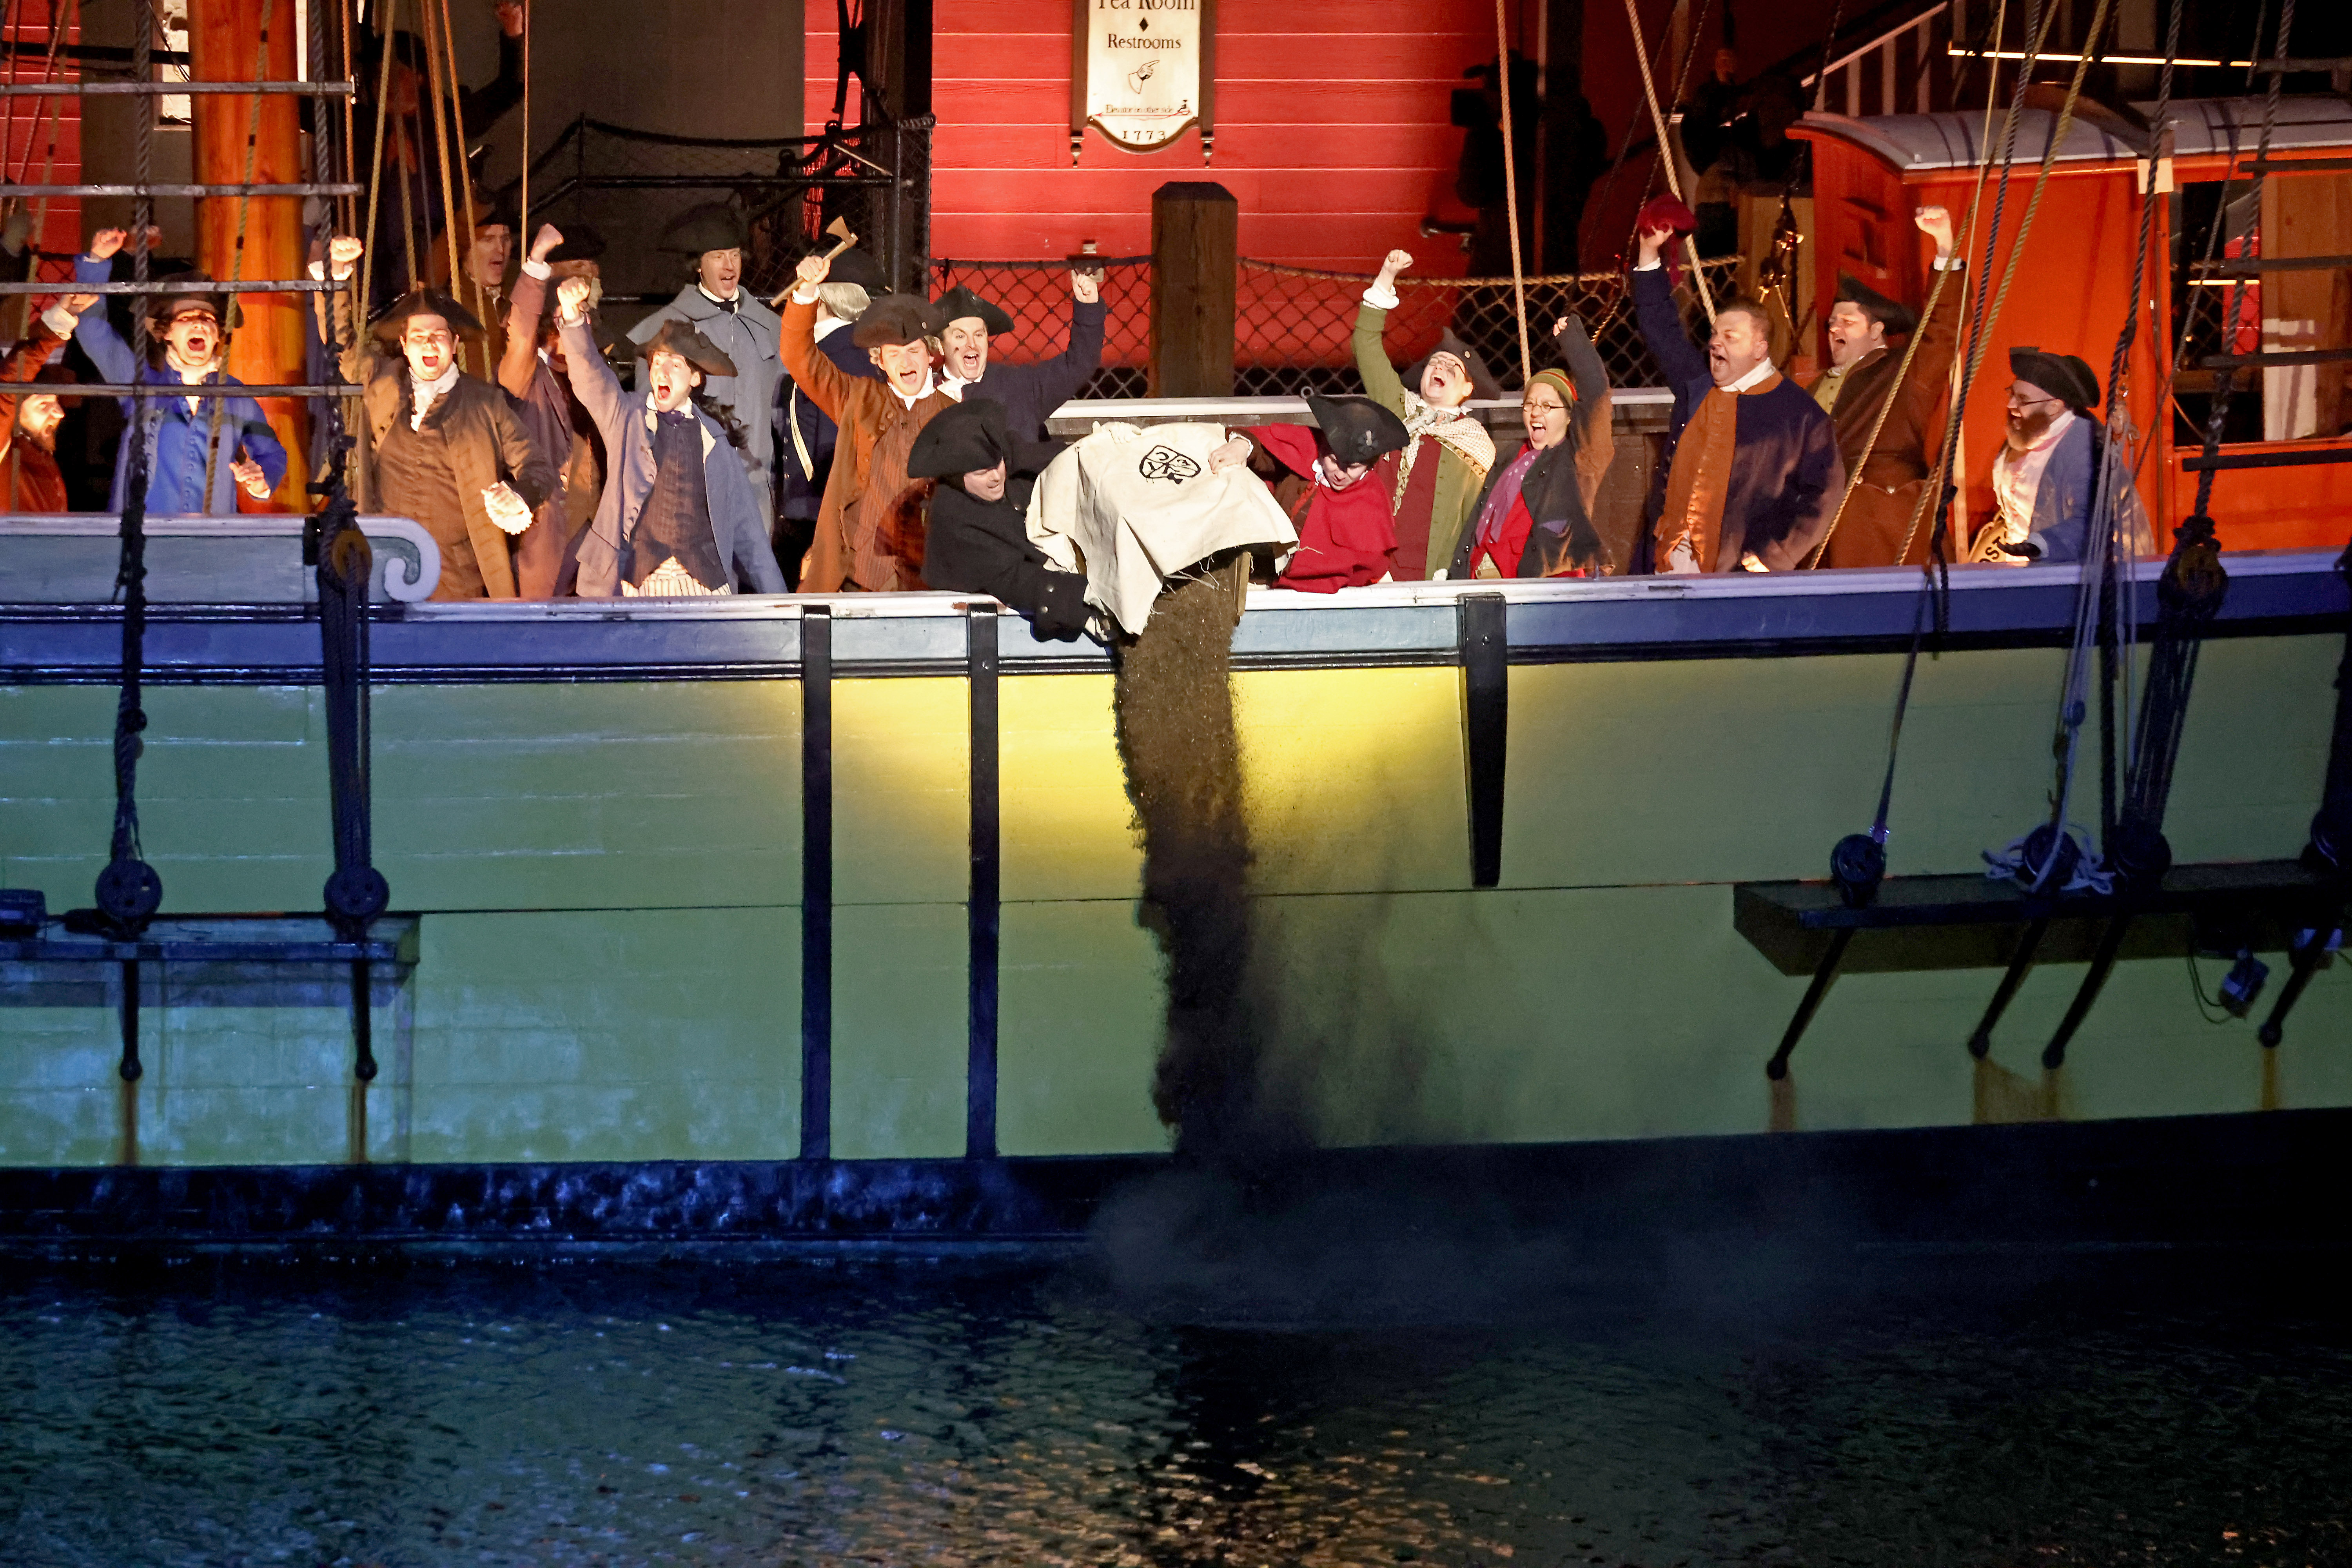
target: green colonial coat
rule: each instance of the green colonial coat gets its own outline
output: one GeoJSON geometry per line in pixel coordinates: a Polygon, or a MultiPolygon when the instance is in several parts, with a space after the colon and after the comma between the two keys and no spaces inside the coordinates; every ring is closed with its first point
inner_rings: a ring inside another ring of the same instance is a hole
{"type": "MultiPolygon", "coordinates": [[[[1431,579],[1451,566],[1463,531],[1469,522],[1486,477],[1450,447],[1434,441],[1439,457],[1426,560],[1419,575],[1431,579]]],[[[1401,419],[1406,418],[1405,388],[1387,356],[1382,338],[1387,310],[1366,302],[1360,305],[1352,341],[1355,361],[1369,395],[1401,419]]]]}

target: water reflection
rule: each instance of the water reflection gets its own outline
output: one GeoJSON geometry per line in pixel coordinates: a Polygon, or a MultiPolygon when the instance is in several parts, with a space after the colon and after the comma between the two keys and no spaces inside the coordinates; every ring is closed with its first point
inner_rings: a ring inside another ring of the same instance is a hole
{"type": "Polygon", "coordinates": [[[541,1272],[460,1266],[336,1278],[229,1265],[133,1279],[17,1272],[0,1318],[0,1561],[14,1564],[845,1563],[2319,1563],[2351,1559],[2352,1347],[2341,1327],[2243,1310],[2154,1313],[2108,1296],[2037,1294],[1969,1312],[1910,1299],[1851,1311],[1692,1312],[1660,1296],[1528,1303],[1517,1321],[1234,1328],[1169,1320],[1066,1266],[696,1267],[657,1270],[604,1264],[541,1272]]]}

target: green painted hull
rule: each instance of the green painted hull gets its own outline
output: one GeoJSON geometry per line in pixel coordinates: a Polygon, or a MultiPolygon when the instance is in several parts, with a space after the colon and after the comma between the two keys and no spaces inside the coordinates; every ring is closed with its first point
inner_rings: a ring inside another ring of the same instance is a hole
{"type": "MultiPolygon", "coordinates": [[[[1998,975],[1989,967],[1849,974],[1830,995],[1782,1087],[1761,1070],[1802,988],[1733,931],[1734,883],[1822,876],[1830,844],[1870,821],[1901,658],[1883,630],[1823,644],[1554,647],[1513,641],[1502,885],[1472,889],[1462,675],[1445,662],[1396,653],[1247,658],[1234,679],[1254,843],[1254,973],[1278,1021],[1274,1072],[1297,1086],[1328,1142],[1552,1142],[2352,1107],[2352,984],[2336,965],[2316,975],[2283,1048],[2265,1052],[2247,1022],[2204,1022],[2179,955],[2124,962],[2053,1078],[2036,1060],[2084,966],[2047,963],[2032,973],[1984,1065],[1962,1048],[1998,975]]],[[[326,978],[280,984],[237,965],[149,966],[142,1079],[123,1089],[115,996],[103,981],[0,965],[0,1165],[70,1168],[121,1161],[194,1166],[389,1163],[782,1161],[802,1150],[802,685],[791,675],[719,667],[635,679],[559,670],[478,684],[413,670],[374,694],[374,854],[415,932],[415,963],[376,994],[377,1080],[354,1089],[348,1005],[326,978]]],[[[1160,956],[1137,909],[1141,858],[1114,748],[1109,674],[1041,655],[1001,681],[1003,895],[997,1139],[1007,1156],[1164,1151],[1150,1093],[1163,1005],[1160,956]]],[[[970,709],[951,659],[838,668],[834,706],[832,1154],[838,1159],[950,1160],[965,1152],[970,709]]],[[[140,789],[145,844],[174,911],[314,910],[330,862],[321,693],[246,666],[240,677],[153,688],[140,789]]],[[[2317,566],[2309,598],[2211,641],[2203,655],[2167,826],[2181,862],[2290,858],[2301,851],[2326,764],[2342,634],[2317,566]]],[[[1922,663],[1896,784],[1892,873],[1961,872],[2047,813],[2052,705],[2063,658],[2045,625],[1922,663]]],[[[86,903],[108,839],[113,694],[85,667],[26,665],[0,693],[0,884],[43,889],[54,909],[86,903]]]]}

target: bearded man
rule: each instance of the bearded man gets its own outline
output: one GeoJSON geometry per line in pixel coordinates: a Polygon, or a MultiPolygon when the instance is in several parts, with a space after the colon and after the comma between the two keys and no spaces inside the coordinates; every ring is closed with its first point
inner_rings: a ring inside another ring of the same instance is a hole
{"type": "MultiPolygon", "coordinates": [[[[53,390],[0,397],[0,468],[5,468],[5,486],[0,486],[0,510],[15,512],[62,512],[68,510],[66,485],[55,456],[56,432],[65,415],[60,395],[53,390]]],[[[33,331],[12,350],[0,371],[0,384],[66,386],[75,384],[72,372],[47,362],[73,331],[78,315],[98,304],[99,295],[71,295],[53,303],[37,318],[33,331]]]]}
{"type": "Polygon", "coordinates": [[[559,321],[569,380],[575,395],[595,421],[613,463],[596,518],[580,549],[578,588],[581,596],[688,597],[786,591],[729,429],[697,402],[707,377],[731,376],[737,368],[708,339],[683,322],[670,320],[642,345],[646,385],[643,397],[627,397],[589,333],[583,316],[592,286],[575,276],[559,285],[559,321]]]}
{"type": "Polygon", "coordinates": [[[1412,377],[1412,392],[1388,362],[1382,337],[1388,312],[1397,308],[1396,279],[1413,259],[1402,250],[1391,250],[1362,298],[1352,339],[1356,363],[1370,398],[1402,420],[1409,440],[1394,460],[1381,465],[1395,518],[1396,574],[1401,581],[1437,577],[1448,569],[1497,453],[1492,435],[1465,407],[1474,396],[1498,397],[1500,394],[1475,356],[1447,330],[1412,377]]]}
{"type": "Polygon", "coordinates": [[[1107,311],[1099,298],[1100,272],[1076,268],[1068,274],[1074,304],[1066,352],[1053,359],[1022,365],[992,362],[991,339],[1012,333],[1014,322],[1002,308],[959,284],[934,302],[943,326],[939,337],[943,358],[941,389],[950,397],[982,396],[1003,405],[1009,435],[1024,441],[1045,441],[1046,416],[1076,394],[1101,363],[1107,311]]]}
{"type": "Polygon", "coordinates": [[[939,387],[931,366],[929,341],[942,326],[933,305],[920,295],[886,295],[871,302],[853,331],[853,339],[882,374],[877,381],[847,376],[817,349],[814,333],[819,289],[829,278],[830,262],[819,254],[803,258],[780,330],[782,358],[795,384],[839,428],[841,439],[799,585],[803,592],[913,590],[922,587],[922,513],[929,481],[910,480],[908,465],[914,441],[929,420],[958,402],[939,387]]]}
{"type": "Polygon", "coordinates": [[[772,529],[775,510],[772,477],[774,451],[772,413],[782,367],[778,356],[779,317],[740,287],[748,228],[743,214],[731,205],[715,202],[688,210],[664,230],[660,249],[693,258],[695,277],[670,303],[646,317],[629,334],[639,353],[634,384],[640,393],[650,387],[645,348],[669,321],[677,321],[699,332],[737,368],[732,375],[709,377],[703,390],[706,405],[723,418],[742,426],[746,437],[738,450],[766,527],[772,529]]]}
{"type": "MultiPolygon", "coordinates": [[[[1911,334],[1918,323],[1911,310],[1843,273],[1826,326],[1831,364],[1803,384],[1832,421],[1850,489],[1820,563],[1831,567],[1875,567],[1924,563],[1930,531],[1923,523],[1906,549],[1917,500],[1931,466],[1930,448],[1940,446],[1944,426],[1939,416],[1955,353],[1964,279],[1948,277],[1899,388],[1895,382],[1906,351],[1889,341],[1911,334]]],[[[1957,274],[1963,264],[1953,256],[1953,228],[1948,208],[1929,205],[1914,215],[1916,226],[1937,242],[1936,269],[1957,274]]]]}
{"type": "Polygon", "coordinates": [[[2098,379],[2087,363],[2078,356],[2019,346],[2008,352],[2013,379],[2007,395],[2004,447],[1992,461],[1991,480],[1998,511],[1980,532],[1969,557],[1973,561],[2014,564],[2082,561],[2087,545],[2105,433],[2088,413],[2101,401],[2098,379]]]}
{"type": "MultiPolygon", "coordinates": [[[[557,488],[554,464],[534,444],[503,391],[462,372],[456,358],[459,336],[480,333],[480,325],[462,306],[439,290],[415,289],[390,307],[373,325],[373,347],[355,339],[344,353],[341,368],[346,380],[362,384],[365,425],[360,456],[373,475],[369,491],[383,512],[415,518],[433,534],[442,552],[442,569],[435,600],[514,599],[519,595],[509,541],[530,527],[535,510],[557,488]]],[[[344,237],[331,247],[338,280],[345,279],[362,250],[359,240],[344,237]]],[[[350,293],[334,294],[339,340],[351,309],[350,293]]]]}
{"type": "MultiPolygon", "coordinates": [[[[126,421],[109,506],[119,512],[126,502],[133,439],[144,439],[147,479],[145,508],[150,515],[235,513],[237,494],[266,501],[286,478],[288,455],[255,399],[172,395],[121,399],[126,421]]],[[[85,308],[74,330],[75,340],[108,381],[173,386],[244,384],[217,367],[225,344],[222,300],[206,294],[173,292],[148,298],[151,346],[148,363],[141,364],[101,308],[85,308]]],[[[111,273],[111,258],[130,237],[124,229],[100,230],[75,266],[79,282],[105,282],[111,273]]],[[[200,273],[175,278],[176,282],[211,282],[200,273]]]]}
{"type": "Polygon", "coordinates": [[[1831,418],[1811,395],[1780,374],[1770,361],[1769,317],[1761,307],[1737,300],[1722,304],[1704,353],[1688,338],[1659,255],[1673,231],[1646,226],[1640,234],[1640,261],[1631,279],[1638,326],[1675,394],[1668,435],[1652,494],[1649,570],[1667,574],[1790,570],[1800,565],[1827,528],[1844,480],[1831,418]]]}

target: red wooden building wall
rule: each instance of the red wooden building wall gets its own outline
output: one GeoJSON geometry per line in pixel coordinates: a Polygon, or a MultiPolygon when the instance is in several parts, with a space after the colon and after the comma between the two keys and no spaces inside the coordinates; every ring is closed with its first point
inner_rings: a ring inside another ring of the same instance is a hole
{"type": "MultiPolygon", "coordinates": [[[[1107,255],[1149,251],[1150,192],[1168,181],[1214,179],[1239,200],[1241,254],[1260,259],[1369,271],[1390,247],[1412,248],[1431,268],[1460,273],[1461,253],[1452,239],[1423,239],[1418,227],[1425,213],[1468,216],[1451,197],[1462,133],[1449,126],[1449,96],[1465,67],[1494,55],[1494,11],[1488,0],[1365,0],[1342,9],[1225,0],[1217,13],[1215,161],[1204,168],[1196,132],[1153,153],[1124,153],[1089,132],[1076,168],[1068,156],[1071,0],[935,0],[933,96],[936,117],[931,251],[952,258],[1034,259],[1059,257],[1095,238],[1107,255]]],[[[808,127],[821,129],[832,105],[837,49],[834,6],[810,5],[806,47],[808,127]]]]}
{"type": "MultiPolygon", "coordinates": [[[[81,167],[80,101],[72,96],[10,98],[0,101],[0,128],[5,128],[5,148],[0,148],[0,173],[9,184],[66,184],[79,180],[81,167]]],[[[63,0],[26,0],[8,7],[5,39],[24,53],[10,55],[3,69],[10,82],[69,82],[79,79],[79,68],[61,55],[49,58],[52,8],[65,10],[63,0]]],[[[30,198],[37,226],[30,243],[46,255],[69,258],[81,245],[79,202],[74,197],[30,198]]],[[[80,32],[78,16],[66,9],[68,24],[60,43],[78,43],[80,32]]],[[[69,276],[69,264],[44,267],[41,277],[69,276]]],[[[15,318],[12,312],[5,317],[13,335],[15,318]]]]}

